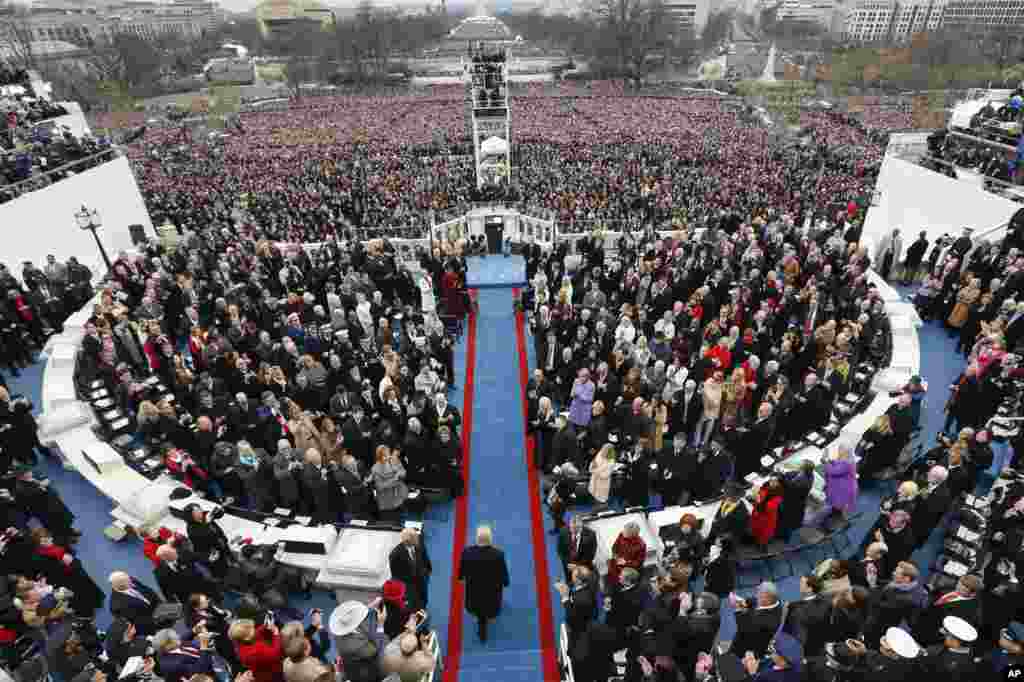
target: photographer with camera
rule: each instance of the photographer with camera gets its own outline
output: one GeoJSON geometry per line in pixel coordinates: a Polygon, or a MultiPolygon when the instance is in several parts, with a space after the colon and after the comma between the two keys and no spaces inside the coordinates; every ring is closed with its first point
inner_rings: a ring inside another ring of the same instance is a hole
{"type": "Polygon", "coordinates": [[[213,645],[210,634],[204,631],[199,634],[197,640],[183,642],[176,631],[168,628],[159,631],[153,638],[153,644],[156,654],[157,672],[164,682],[184,682],[196,675],[204,674],[214,676],[213,645]]]}
{"type": "Polygon", "coordinates": [[[230,545],[226,535],[217,522],[226,512],[220,505],[207,512],[197,503],[191,503],[184,508],[187,515],[186,534],[193,547],[197,559],[207,566],[216,578],[223,579],[232,560],[230,545]]]}
{"type": "Polygon", "coordinates": [[[239,663],[237,654],[228,636],[229,627],[232,615],[229,611],[220,607],[206,594],[200,592],[196,592],[190,595],[185,605],[185,622],[197,636],[202,631],[209,633],[213,641],[216,652],[234,668],[238,667],[239,663]]]}

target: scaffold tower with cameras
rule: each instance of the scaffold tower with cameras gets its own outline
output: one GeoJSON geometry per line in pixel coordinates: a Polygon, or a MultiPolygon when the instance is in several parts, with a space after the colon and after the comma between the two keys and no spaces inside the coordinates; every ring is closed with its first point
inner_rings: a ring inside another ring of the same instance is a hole
{"type": "Polygon", "coordinates": [[[507,84],[508,78],[508,52],[504,40],[479,40],[470,43],[465,72],[474,151],[477,185],[478,189],[507,187],[511,181],[512,155],[509,95],[507,84]]]}

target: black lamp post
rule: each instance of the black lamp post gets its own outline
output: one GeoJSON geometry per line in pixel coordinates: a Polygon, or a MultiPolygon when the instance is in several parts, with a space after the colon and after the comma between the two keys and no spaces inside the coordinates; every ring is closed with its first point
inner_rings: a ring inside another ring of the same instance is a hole
{"type": "Polygon", "coordinates": [[[91,231],[98,247],[101,255],[108,271],[111,269],[112,265],[107,253],[103,245],[98,236],[97,231],[102,225],[101,219],[96,209],[90,210],[84,204],[80,211],[75,213],[74,216],[80,229],[91,231]]]}

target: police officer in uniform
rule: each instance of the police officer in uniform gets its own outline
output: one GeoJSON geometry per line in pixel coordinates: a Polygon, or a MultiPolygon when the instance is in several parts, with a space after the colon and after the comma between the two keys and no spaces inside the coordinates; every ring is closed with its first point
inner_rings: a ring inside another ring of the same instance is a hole
{"type": "Polygon", "coordinates": [[[933,682],[948,682],[977,679],[978,666],[975,662],[971,647],[978,638],[978,632],[969,622],[954,616],[948,616],[943,619],[941,631],[944,638],[943,644],[929,648],[928,654],[923,660],[923,667],[928,679],[933,682]]]}
{"type": "Polygon", "coordinates": [[[878,651],[868,650],[863,642],[856,640],[846,640],[845,645],[848,650],[857,660],[847,677],[852,682],[900,682],[917,678],[921,670],[921,649],[910,634],[900,628],[890,627],[881,639],[878,651]]]}

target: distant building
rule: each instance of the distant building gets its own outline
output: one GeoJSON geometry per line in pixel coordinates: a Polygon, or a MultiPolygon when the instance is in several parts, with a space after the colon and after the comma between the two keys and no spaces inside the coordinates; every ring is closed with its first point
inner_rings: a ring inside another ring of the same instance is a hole
{"type": "Polygon", "coordinates": [[[943,14],[943,25],[953,27],[962,26],[985,27],[1012,27],[1021,28],[1024,24],[1024,4],[1018,0],[947,0],[943,14]]]}
{"type": "Polygon", "coordinates": [[[206,0],[179,0],[169,3],[160,3],[138,0],[130,0],[102,7],[47,0],[33,5],[28,15],[16,17],[0,17],[0,45],[15,38],[23,43],[29,40],[45,42],[60,41],[83,47],[108,40],[118,34],[129,33],[146,40],[152,40],[168,34],[177,34],[187,38],[195,37],[216,26],[218,14],[216,3],[206,0]]]}
{"type": "Polygon", "coordinates": [[[672,18],[679,28],[692,29],[695,34],[699,34],[707,24],[710,14],[716,10],[717,3],[713,6],[712,0],[665,0],[664,5],[665,10],[672,18]]]}
{"type": "Polygon", "coordinates": [[[873,42],[887,40],[891,33],[894,16],[898,8],[898,3],[893,0],[863,0],[852,7],[846,17],[843,35],[844,39],[859,42],[873,42]]]}
{"type": "Polygon", "coordinates": [[[335,21],[335,12],[314,0],[265,0],[255,8],[263,36],[279,40],[289,40],[305,27],[329,25],[335,21]]]}
{"type": "Polygon", "coordinates": [[[812,25],[826,29],[830,29],[836,8],[836,0],[784,0],[777,6],[776,17],[778,22],[812,25]]]}
{"type": "Polygon", "coordinates": [[[891,41],[907,41],[915,34],[950,27],[1010,27],[1021,28],[1024,24],[1024,3],[1019,0],[863,0],[852,6],[844,22],[843,35],[845,39],[860,42],[891,41]]]}

